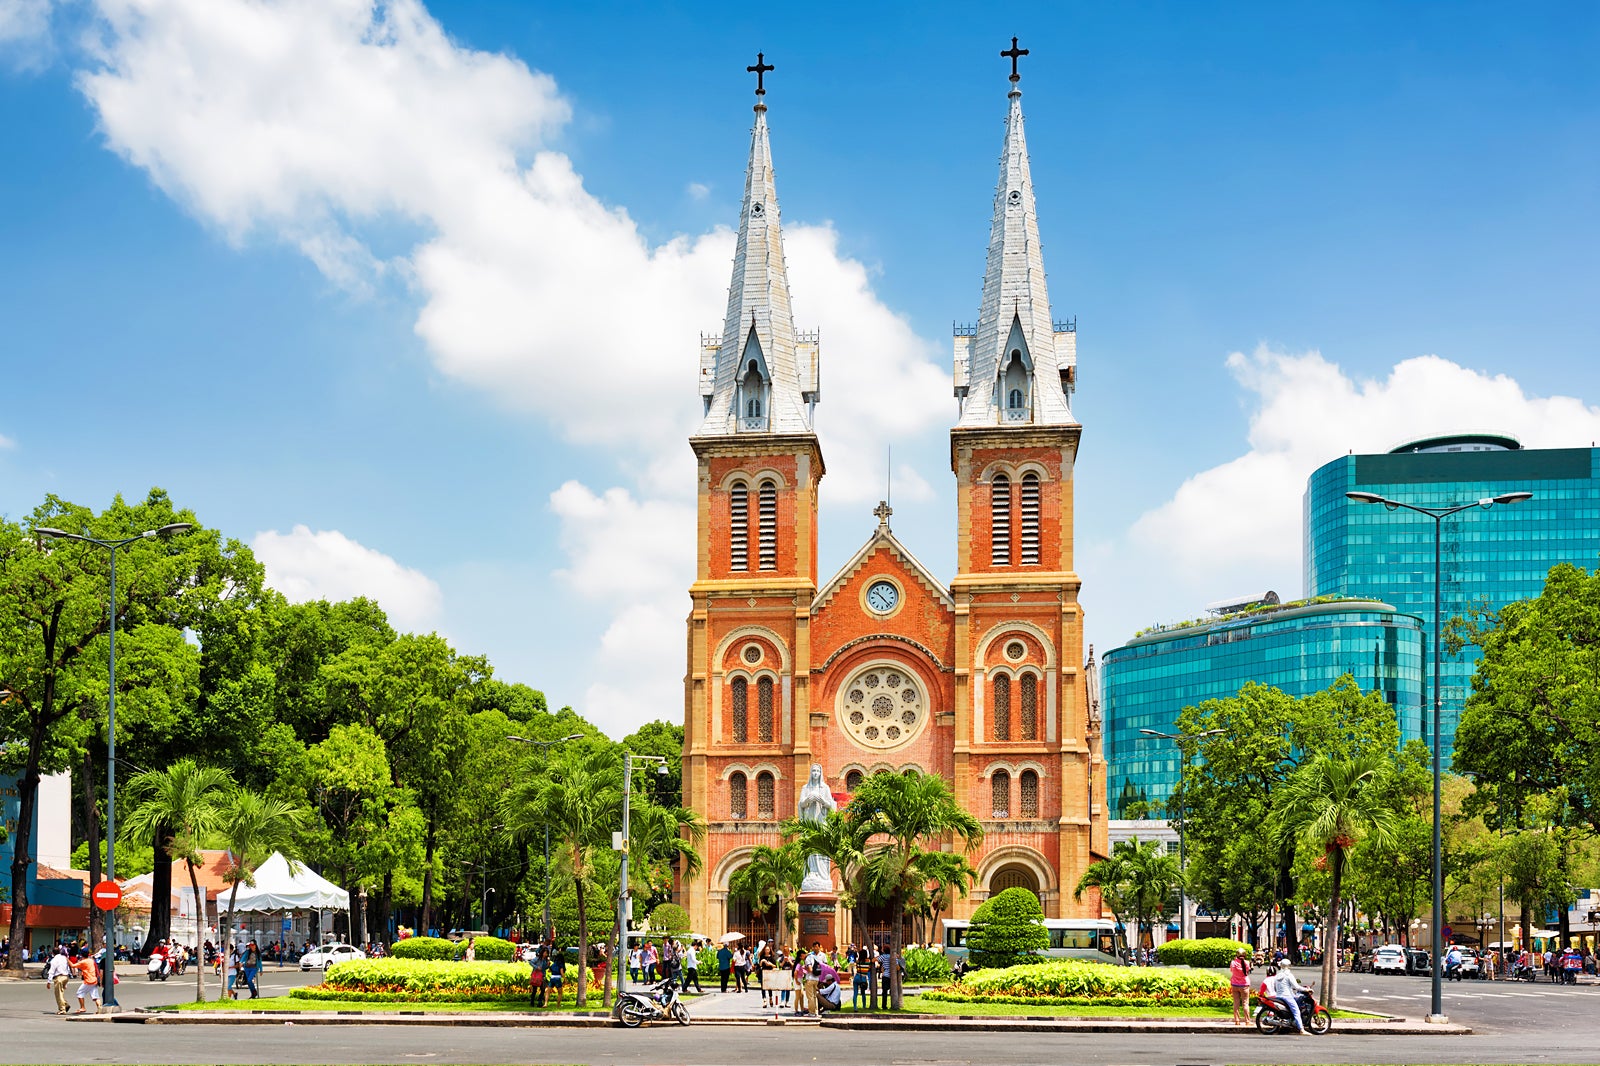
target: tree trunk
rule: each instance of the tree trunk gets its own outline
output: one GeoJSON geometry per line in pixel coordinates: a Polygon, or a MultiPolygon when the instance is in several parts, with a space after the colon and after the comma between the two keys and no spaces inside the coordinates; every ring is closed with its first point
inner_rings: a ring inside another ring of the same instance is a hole
{"type": "Polygon", "coordinates": [[[387,947],[390,943],[390,922],[393,912],[393,872],[385,872],[382,889],[379,899],[378,916],[378,931],[375,939],[387,947]]]}
{"type": "Polygon", "coordinates": [[[1294,903],[1284,900],[1281,910],[1285,932],[1285,946],[1290,963],[1297,966],[1303,962],[1299,942],[1299,919],[1294,903]]]}
{"type": "Polygon", "coordinates": [[[1519,903],[1518,925],[1521,931],[1521,937],[1520,942],[1523,950],[1532,951],[1531,928],[1531,909],[1527,903],[1519,903]]]}
{"type": "MultiPolygon", "coordinates": [[[[100,847],[100,819],[96,791],[95,763],[86,745],[81,773],[83,788],[85,835],[88,846],[88,859],[87,866],[91,888],[102,880],[102,859],[100,847]]],[[[105,931],[105,913],[91,902],[89,909],[90,925],[90,944],[97,949],[106,946],[105,931]]]]}
{"type": "Polygon", "coordinates": [[[158,826],[154,835],[150,925],[143,951],[145,955],[151,954],[157,944],[170,937],[171,921],[172,859],[166,845],[172,834],[166,826],[158,826]]]}
{"type": "Polygon", "coordinates": [[[28,904],[28,868],[31,863],[32,833],[40,777],[39,762],[42,745],[41,730],[35,729],[28,748],[27,768],[18,782],[19,800],[19,814],[12,839],[14,850],[11,866],[12,908],[9,935],[11,947],[7,969],[19,974],[23,972],[22,947],[27,946],[26,919],[28,904]]]}
{"type": "MultiPolygon", "coordinates": [[[[879,1008],[879,994],[880,980],[878,975],[875,971],[878,957],[877,945],[873,943],[871,956],[868,965],[869,1001],[869,1010],[876,1012],[879,1008]]],[[[855,910],[854,924],[860,929],[864,947],[867,931],[862,920],[863,910],[858,906],[855,910]]]]}
{"type": "Polygon", "coordinates": [[[1344,851],[1336,846],[1333,854],[1332,891],[1328,915],[1325,920],[1324,946],[1322,968],[1322,1003],[1331,1012],[1335,1007],[1335,985],[1337,969],[1337,955],[1339,948],[1339,930],[1341,907],[1340,893],[1344,863],[1344,851]]]}
{"type": "MultiPolygon", "coordinates": [[[[587,974],[589,941],[585,891],[582,864],[574,861],[574,885],[578,910],[578,949],[577,984],[574,1007],[580,1009],[586,1005],[587,995],[587,974]]],[[[620,964],[620,960],[614,957],[611,969],[616,969],[620,964]]]]}
{"type": "MultiPolygon", "coordinates": [[[[191,884],[194,902],[193,911],[195,918],[195,946],[198,951],[203,950],[199,947],[204,942],[203,927],[205,908],[205,895],[199,887],[195,863],[186,859],[185,863],[191,884]]],[[[205,1002],[203,981],[205,968],[203,953],[195,959],[196,989],[196,1003],[205,1002]]]]}
{"type": "MultiPolygon", "coordinates": [[[[232,945],[233,941],[232,930],[233,919],[240,882],[235,880],[229,893],[228,924],[224,925],[220,907],[218,915],[219,950],[222,954],[221,986],[219,990],[219,1000],[227,997],[227,981],[231,972],[232,945]]],[[[284,940],[284,950],[288,947],[287,939],[284,940]]]]}
{"type": "Polygon", "coordinates": [[[891,923],[890,978],[891,1000],[890,1009],[897,1011],[902,1008],[903,996],[900,969],[900,961],[903,949],[903,933],[902,922],[903,904],[899,892],[891,896],[890,919],[891,923]]]}
{"type": "Polygon", "coordinates": [[[425,859],[421,900],[421,911],[418,935],[430,935],[432,920],[434,877],[434,860],[437,842],[434,828],[430,824],[425,835],[425,859]]]}
{"type": "Polygon", "coordinates": [[[360,945],[365,941],[364,922],[364,902],[360,884],[357,879],[353,878],[346,885],[349,901],[347,916],[347,934],[352,945],[360,945]]]}

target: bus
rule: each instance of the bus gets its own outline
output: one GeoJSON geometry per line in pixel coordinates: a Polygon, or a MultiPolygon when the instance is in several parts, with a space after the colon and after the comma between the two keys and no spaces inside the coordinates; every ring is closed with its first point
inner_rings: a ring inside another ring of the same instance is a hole
{"type": "MultiPolygon", "coordinates": [[[[1127,958],[1125,937],[1115,922],[1108,919],[1046,918],[1044,924],[1049,935],[1049,946],[1039,953],[1049,958],[1074,958],[1123,965],[1127,958]]],[[[966,939],[970,923],[963,919],[942,919],[944,955],[953,963],[968,958],[966,939]]]]}

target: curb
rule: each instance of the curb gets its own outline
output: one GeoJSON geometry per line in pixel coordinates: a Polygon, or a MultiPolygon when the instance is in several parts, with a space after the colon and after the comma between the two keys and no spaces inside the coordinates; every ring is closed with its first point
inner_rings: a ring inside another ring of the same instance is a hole
{"type": "MultiPolygon", "coordinates": [[[[1188,1034],[1255,1033],[1254,1026],[1238,1026],[1206,1020],[1168,1019],[1147,1019],[963,1016],[923,1016],[919,1018],[825,1019],[821,1027],[861,1031],[988,1032],[1147,1034],[1188,1034]]],[[[1471,1035],[1470,1027],[1454,1024],[1432,1024],[1402,1020],[1390,1021],[1339,1021],[1329,1035],[1471,1035]]]]}
{"type": "MultiPolygon", "coordinates": [[[[380,1025],[452,1027],[466,1026],[508,1028],[621,1028],[608,1013],[585,1015],[547,1015],[480,1012],[457,1014],[438,1012],[305,1012],[279,1011],[241,1012],[163,1011],[137,1010],[132,1012],[71,1015],[66,1019],[75,1024],[110,1023],[156,1025],[305,1025],[309,1026],[380,1025]]],[[[787,1024],[817,1026],[818,1020],[773,1021],[765,1017],[692,1018],[692,1024],[716,1026],[762,1026],[787,1024]]]]}

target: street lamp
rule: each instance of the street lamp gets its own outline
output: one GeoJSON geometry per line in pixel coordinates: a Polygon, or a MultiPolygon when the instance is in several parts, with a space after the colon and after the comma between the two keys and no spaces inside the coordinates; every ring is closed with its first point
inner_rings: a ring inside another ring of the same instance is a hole
{"type": "Polygon", "coordinates": [[[631,781],[634,760],[657,763],[657,773],[663,777],[670,773],[665,756],[647,755],[635,755],[630,752],[624,752],[624,788],[622,800],[622,827],[615,846],[620,853],[618,920],[619,935],[617,956],[612,960],[612,967],[617,973],[619,995],[624,990],[626,953],[629,934],[628,923],[631,908],[628,887],[631,781]]]}
{"type": "MultiPolygon", "coordinates": [[[[541,939],[546,942],[552,937],[549,910],[550,879],[549,872],[549,826],[547,818],[544,826],[543,853],[544,885],[541,939]]],[[[536,740],[516,735],[507,735],[507,740],[537,747],[544,751],[553,746],[583,738],[584,734],[572,734],[567,736],[547,741],[536,740]]]]}
{"type": "MultiPolygon", "coordinates": [[[[1180,849],[1180,874],[1182,881],[1180,888],[1180,937],[1188,938],[1191,932],[1190,927],[1187,893],[1185,841],[1186,803],[1179,808],[1178,832],[1180,849]]],[[[1139,732],[1146,735],[1179,743],[1181,752],[1181,742],[1189,740],[1197,740],[1207,737],[1224,734],[1225,730],[1213,729],[1191,734],[1171,734],[1142,727],[1139,732]]]]}
{"type": "MultiPolygon", "coordinates": [[[[109,603],[108,708],[108,779],[106,880],[115,881],[115,788],[116,740],[115,717],[115,637],[116,553],[118,549],[141,540],[165,537],[189,530],[193,524],[188,522],[176,522],[126,538],[106,540],[49,527],[35,527],[34,534],[57,539],[74,540],[108,549],[110,562],[109,603]]],[[[106,911],[104,920],[106,932],[106,954],[103,984],[104,1005],[109,1009],[118,1007],[115,989],[115,911],[106,911]]]]}
{"type": "Polygon", "coordinates": [[[1433,700],[1432,752],[1433,792],[1433,869],[1431,934],[1431,1011],[1427,1021],[1441,1023],[1446,1021],[1442,1005],[1442,976],[1440,963],[1443,947],[1443,891],[1441,813],[1441,751],[1440,639],[1442,603],[1442,519],[1477,507],[1486,509],[1498,504],[1512,504],[1532,499],[1533,493],[1525,491],[1516,491],[1448,507],[1429,507],[1393,500],[1374,493],[1353,491],[1345,493],[1348,499],[1358,503],[1380,504],[1390,511],[1403,508],[1433,519],[1435,552],[1433,632],[1433,700]]]}

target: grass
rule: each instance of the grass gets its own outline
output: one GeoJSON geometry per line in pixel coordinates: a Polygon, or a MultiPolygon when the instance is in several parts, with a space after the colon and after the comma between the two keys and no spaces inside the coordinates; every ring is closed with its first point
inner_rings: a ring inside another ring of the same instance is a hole
{"type": "MultiPolygon", "coordinates": [[[[173,1009],[181,1011],[221,1011],[238,1012],[265,1011],[356,1011],[364,1013],[438,1012],[443,1013],[478,1012],[570,1012],[574,1009],[570,998],[559,1008],[552,1003],[543,1008],[530,1008],[525,1001],[472,1002],[374,1002],[339,1000],[313,1000],[281,996],[256,999],[228,1000],[177,1004],[173,1009]]],[[[585,1012],[601,1011],[597,1000],[584,1008],[585,1012]]]]}

